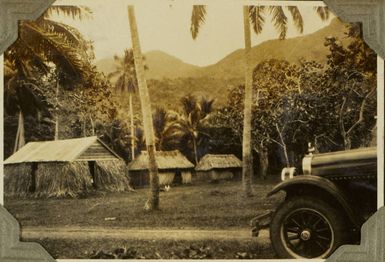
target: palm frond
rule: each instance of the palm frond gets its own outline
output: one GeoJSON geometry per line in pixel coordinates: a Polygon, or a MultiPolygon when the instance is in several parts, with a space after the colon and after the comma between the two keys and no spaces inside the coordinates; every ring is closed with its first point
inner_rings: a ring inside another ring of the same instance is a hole
{"type": "Polygon", "coordinates": [[[265,6],[250,6],[249,9],[249,15],[251,23],[253,27],[253,29],[256,34],[260,34],[262,32],[265,21],[265,6]]]}
{"type": "Polygon", "coordinates": [[[137,82],[136,77],[132,76],[128,79],[127,86],[127,92],[132,94],[136,93],[137,89],[138,89],[138,85],[137,82]]]}
{"type": "Polygon", "coordinates": [[[330,16],[330,13],[328,7],[324,6],[319,6],[321,7],[314,7],[314,8],[321,19],[324,21],[328,20],[330,16]]]}
{"type": "Polygon", "coordinates": [[[53,62],[61,71],[65,72],[69,75],[74,78],[81,78],[86,72],[84,71],[85,63],[78,54],[77,49],[68,42],[63,39],[61,35],[53,32],[47,32],[33,22],[22,22],[22,30],[20,31],[20,35],[23,39],[26,44],[37,53],[43,53],[47,59],[47,61],[53,62]]]}
{"type": "Polygon", "coordinates": [[[11,61],[7,59],[5,59],[4,62],[4,76],[5,82],[15,76],[17,72],[16,69],[11,61]]]}
{"type": "Polygon", "coordinates": [[[135,65],[133,53],[132,49],[125,49],[123,58],[118,56],[119,55],[114,55],[115,67],[115,71],[110,73],[107,77],[110,79],[119,75],[120,75],[115,85],[116,90],[122,91],[126,91],[131,94],[136,93],[138,84],[137,83],[135,65]]]}
{"type": "Polygon", "coordinates": [[[288,30],[287,22],[287,18],[282,7],[283,6],[270,6],[269,9],[272,16],[272,21],[276,29],[279,33],[279,39],[281,39],[281,40],[286,38],[287,28],[288,30]]]}
{"type": "Polygon", "coordinates": [[[87,19],[91,18],[92,16],[92,11],[89,7],[83,6],[65,6],[55,5],[48,8],[48,9],[44,14],[44,18],[48,18],[52,16],[54,14],[60,15],[64,15],[72,18],[81,20],[86,18],[87,19]]]}
{"type": "Polygon", "coordinates": [[[304,27],[304,22],[301,14],[298,8],[299,7],[293,6],[288,6],[287,8],[291,14],[291,15],[293,19],[294,24],[300,33],[303,33],[304,27]]]}
{"type": "Polygon", "coordinates": [[[186,116],[190,115],[196,108],[197,104],[197,98],[194,96],[190,94],[181,98],[181,100],[180,100],[182,105],[183,111],[186,116]]]}
{"type": "Polygon", "coordinates": [[[115,77],[119,75],[120,73],[121,75],[121,71],[119,70],[115,70],[117,71],[112,72],[107,75],[107,78],[110,79],[115,77]]]}
{"type": "Polygon", "coordinates": [[[191,25],[190,29],[192,36],[193,39],[196,39],[198,35],[201,25],[204,24],[205,21],[206,11],[207,6],[203,5],[194,5],[193,8],[191,18],[191,25]]]}
{"type": "Polygon", "coordinates": [[[213,105],[215,100],[214,99],[210,99],[202,98],[200,101],[200,109],[202,113],[203,118],[207,116],[209,114],[213,112],[213,105]]]}
{"type": "Polygon", "coordinates": [[[155,111],[153,115],[153,122],[155,134],[158,138],[161,136],[167,124],[167,112],[164,108],[158,107],[155,111]]]}
{"type": "Polygon", "coordinates": [[[121,74],[116,82],[114,88],[115,86],[115,91],[118,93],[124,93],[122,92],[126,91],[126,78],[125,74],[121,74]]]}
{"type": "Polygon", "coordinates": [[[79,31],[72,27],[68,25],[48,19],[44,19],[43,21],[39,21],[39,25],[43,27],[45,31],[50,32],[54,32],[61,35],[68,41],[74,44],[75,45],[84,45],[86,41],[85,40],[79,31]]]}

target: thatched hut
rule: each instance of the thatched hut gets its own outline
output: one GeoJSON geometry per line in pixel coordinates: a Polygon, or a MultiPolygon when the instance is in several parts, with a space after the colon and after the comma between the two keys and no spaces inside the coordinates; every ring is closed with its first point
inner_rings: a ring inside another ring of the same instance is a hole
{"type": "Polygon", "coordinates": [[[222,155],[207,154],[201,159],[195,168],[196,174],[196,179],[199,181],[216,181],[221,180],[232,179],[235,177],[239,177],[241,170],[242,166],[242,162],[237,157],[232,154],[220,154],[222,155]]]}
{"type": "Polygon", "coordinates": [[[125,163],[122,159],[100,140],[96,136],[83,138],[53,141],[39,142],[31,142],[27,144],[14,154],[4,161],[4,176],[5,194],[11,196],[55,197],[76,197],[91,191],[99,190],[104,191],[125,191],[130,189],[129,183],[128,170],[125,163]]]}
{"type": "MultiPolygon", "coordinates": [[[[186,184],[191,183],[191,171],[193,170],[194,166],[184,155],[177,150],[173,151],[156,151],[156,159],[158,167],[159,177],[159,181],[160,185],[182,184],[186,184]]],[[[131,184],[135,187],[141,187],[145,186],[149,184],[148,161],[148,155],[147,151],[142,151],[142,153],[128,165],[131,179],[131,184]]]]}

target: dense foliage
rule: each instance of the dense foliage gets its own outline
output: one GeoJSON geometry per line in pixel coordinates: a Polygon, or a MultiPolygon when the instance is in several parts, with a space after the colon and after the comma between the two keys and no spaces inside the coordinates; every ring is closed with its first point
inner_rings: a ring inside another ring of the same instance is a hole
{"type": "MultiPolygon", "coordinates": [[[[317,151],[323,152],[367,146],[372,143],[372,131],[376,123],[375,117],[376,113],[376,55],[362,40],[357,33],[357,28],[353,27],[348,33],[352,40],[348,46],[343,46],[336,38],[330,37],[325,40],[325,45],[329,47],[328,64],[322,65],[312,61],[302,61],[300,66],[293,65],[283,60],[270,60],[260,63],[254,70],[253,127],[253,148],[260,160],[261,174],[264,177],[269,158],[266,154],[278,156],[281,166],[289,166],[298,165],[301,158],[307,151],[309,141],[313,144],[317,151]]],[[[228,105],[220,109],[217,113],[213,124],[221,128],[231,127],[234,135],[241,139],[242,129],[242,112],[245,89],[241,86],[232,90],[228,99],[228,105]]]]}

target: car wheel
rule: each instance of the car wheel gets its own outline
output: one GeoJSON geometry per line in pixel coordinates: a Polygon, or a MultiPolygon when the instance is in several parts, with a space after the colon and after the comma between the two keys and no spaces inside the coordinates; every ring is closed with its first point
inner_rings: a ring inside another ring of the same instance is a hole
{"type": "Polygon", "coordinates": [[[270,237],[273,248],[279,257],[284,258],[326,258],[335,251],[336,248],[345,243],[347,229],[345,217],[343,213],[321,200],[310,197],[303,196],[289,199],[282,203],[273,216],[270,228],[270,237]]]}

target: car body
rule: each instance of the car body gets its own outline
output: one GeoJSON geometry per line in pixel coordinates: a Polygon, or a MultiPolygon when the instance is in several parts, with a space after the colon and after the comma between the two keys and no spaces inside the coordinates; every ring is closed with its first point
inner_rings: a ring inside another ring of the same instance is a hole
{"type": "Polygon", "coordinates": [[[282,258],[326,258],[337,248],[343,244],[359,242],[360,226],[376,211],[377,205],[377,151],[375,147],[370,147],[320,154],[309,154],[304,157],[302,163],[302,171],[300,175],[293,175],[293,169],[285,169],[282,173],[282,182],[275,186],[267,196],[271,196],[281,191],[286,193],[285,199],[276,210],[260,215],[252,220],[253,235],[257,236],[260,229],[269,227],[272,245],[278,256],[282,258]]]}

